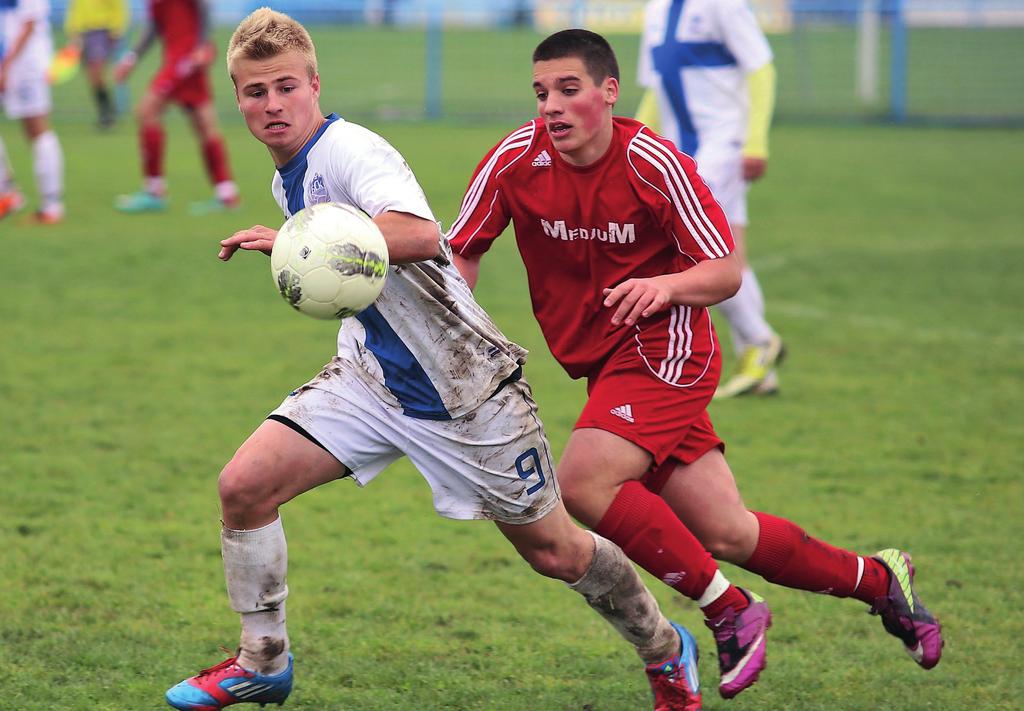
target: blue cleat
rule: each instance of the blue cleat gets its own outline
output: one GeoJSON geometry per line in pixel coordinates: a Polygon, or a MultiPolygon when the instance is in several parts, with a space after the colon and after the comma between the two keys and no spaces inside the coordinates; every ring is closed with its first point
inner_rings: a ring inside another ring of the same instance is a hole
{"type": "Polygon", "coordinates": [[[143,190],[130,194],[118,196],[115,202],[115,209],[122,213],[137,214],[152,212],[160,212],[167,209],[168,202],[166,198],[143,190]]]}
{"type": "Polygon", "coordinates": [[[646,671],[654,697],[654,711],[702,711],[701,699],[697,666],[699,657],[697,642],[687,629],[671,621],[680,638],[680,649],[678,654],[660,663],[646,665],[646,671]]]}
{"type": "Polygon", "coordinates": [[[190,203],[188,209],[191,216],[202,216],[219,213],[236,211],[240,208],[241,202],[238,196],[228,199],[221,199],[214,197],[207,200],[190,203]]]}
{"type": "Polygon", "coordinates": [[[293,681],[293,656],[289,652],[287,669],[275,675],[264,675],[244,669],[236,664],[237,658],[233,657],[202,671],[197,675],[181,682],[166,692],[166,699],[169,705],[181,711],[216,711],[230,705],[240,703],[258,703],[261,707],[269,703],[283,704],[291,692],[293,681]]]}

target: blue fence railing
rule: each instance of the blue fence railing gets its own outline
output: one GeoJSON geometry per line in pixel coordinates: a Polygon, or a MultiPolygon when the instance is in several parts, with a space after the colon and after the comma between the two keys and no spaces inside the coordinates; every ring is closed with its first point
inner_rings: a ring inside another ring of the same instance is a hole
{"type": "MultiPolygon", "coordinates": [[[[780,119],[926,121],[946,123],[1024,123],[1024,0],[750,0],[770,36],[778,75],[777,115],[780,119]]],[[[282,0],[268,3],[308,24],[337,89],[334,101],[351,115],[408,118],[472,118],[520,116],[533,109],[528,94],[517,83],[534,45],[548,32],[568,26],[585,26],[607,34],[618,52],[623,77],[621,106],[627,114],[640,93],[634,82],[643,0],[282,0]]],[[[220,0],[211,4],[220,39],[237,21],[266,1],[220,0]]],[[[135,27],[144,22],[146,2],[130,1],[135,27]]],[[[60,28],[67,0],[52,1],[54,25],[60,28]]]]}

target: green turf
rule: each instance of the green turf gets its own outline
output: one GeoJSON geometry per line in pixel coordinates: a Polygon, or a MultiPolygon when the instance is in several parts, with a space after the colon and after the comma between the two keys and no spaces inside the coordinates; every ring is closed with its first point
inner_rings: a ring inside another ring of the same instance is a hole
{"type": "MultiPolygon", "coordinates": [[[[886,545],[914,552],[922,597],[943,619],[948,643],[939,669],[922,673],[858,603],[775,588],[728,565],[727,575],[767,596],[776,614],[763,681],[729,704],[717,698],[714,653],[694,607],[651,582],[669,616],[694,627],[705,652],[701,665],[708,709],[1012,709],[1024,694],[1016,651],[1023,636],[1020,541],[1024,533],[1021,282],[1024,142],[1021,132],[782,127],[775,129],[770,173],[751,193],[751,252],[768,299],[769,316],[790,345],[780,398],[716,403],[712,412],[749,506],[792,518],[830,542],[869,552],[886,545]]],[[[30,227],[19,217],[0,223],[0,277],[8,292],[0,304],[0,571],[0,710],[157,709],[165,687],[221,658],[217,647],[236,643],[236,618],[227,608],[219,556],[216,475],[233,450],[292,387],[308,378],[333,352],[334,327],[296,315],[274,292],[266,258],[246,253],[227,265],[216,261],[217,241],[239,227],[281,222],[269,195],[270,160],[235,119],[226,128],[245,203],[239,214],[192,219],[185,205],[207,195],[195,146],[180,122],[172,122],[168,160],[173,202],[166,216],[129,218],[111,211],[113,195],[137,187],[137,155],[130,125],[99,135],[81,123],[58,125],[67,154],[69,220],[56,228],[30,227]]],[[[446,522],[432,513],[428,489],[407,464],[399,464],[364,491],[340,482],[304,496],[283,509],[291,550],[289,622],[297,660],[298,684],[287,709],[635,710],[648,707],[646,684],[632,652],[565,587],[532,574],[488,524],[446,522]]],[[[556,451],[562,448],[584,395],[551,361],[532,319],[512,238],[503,238],[485,261],[478,295],[502,326],[533,351],[527,369],[556,451]]],[[[374,124],[405,153],[444,222],[450,224],[475,161],[513,125],[374,124]]],[[[2,131],[21,178],[31,175],[24,143],[6,123],[2,131]]]]}

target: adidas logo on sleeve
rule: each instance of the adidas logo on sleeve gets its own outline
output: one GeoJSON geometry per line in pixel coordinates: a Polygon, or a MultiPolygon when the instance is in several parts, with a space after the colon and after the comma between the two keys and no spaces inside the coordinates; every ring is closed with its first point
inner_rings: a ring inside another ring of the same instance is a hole
{"type": "Polygon", "coordinates": [[[550,167],[552,162],[550,155],[545,149],[534,158],[531,164],[534,167],[550,167]]]}

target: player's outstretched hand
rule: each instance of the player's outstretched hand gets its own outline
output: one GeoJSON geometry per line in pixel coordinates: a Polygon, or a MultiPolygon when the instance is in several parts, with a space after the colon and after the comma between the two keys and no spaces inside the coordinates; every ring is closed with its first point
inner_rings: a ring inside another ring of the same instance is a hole
{"type": "Polygon", "coordinates": [[[277,234],[277,230],[260,225],[256,225],[250,228],[238,231],[220,242],[219,259],[226,261],[239,249],[259,251],[270,256],[277,234]]]}
{"type": "Polygon", "coordinates": [[[662,310],[670,303],[669,292],[660,279],[656,278],[629,279],[614,287],[604,289],[604,306],[609,307],[619,305],[612,317],[612,324],[616,326],[623,324],[631,327],[640,317],[648,317],[662,310]]]}

